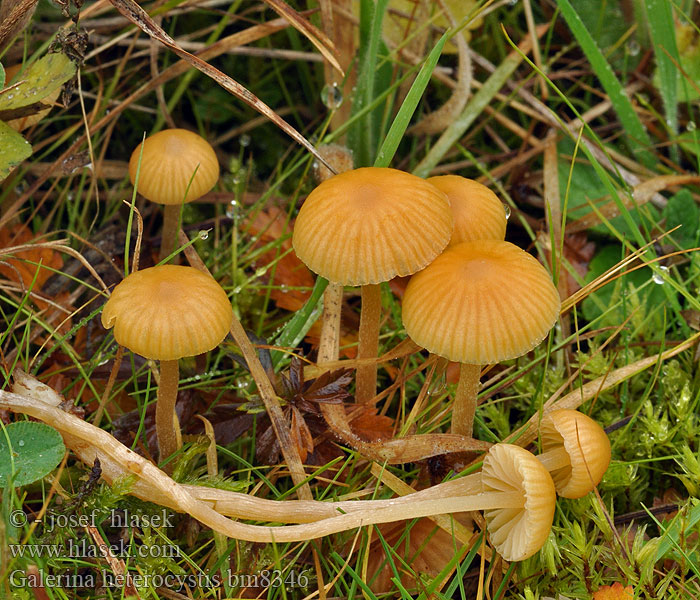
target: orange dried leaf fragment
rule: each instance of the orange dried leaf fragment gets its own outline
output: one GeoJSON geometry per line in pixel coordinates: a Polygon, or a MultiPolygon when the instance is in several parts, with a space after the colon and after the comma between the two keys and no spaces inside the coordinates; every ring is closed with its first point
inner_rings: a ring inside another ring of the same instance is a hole
{"type": "Polygon", "coordinates": [[[54,250],[49,248],[31,247],[34,237],[29,229],[22,224],[0,229],[0,248],[12,248],[22,246],[27,246],[7,254],[3,251],[0,261],[0,273],[9,280],[22,284],[26,289],[30,286],[36,275],[35,289],[39,289],[53,273],[52,269],[57,270],[63,266],[63,261],[60,255],[54,250]]]}
{"type": "Polygon", "coordinates": [[[633,600],[634,596],[632,585],[624,587],[620,582],[616,582],[613,584],[608,586],[604,586],[594,593],[591,600],[633,600]]]}

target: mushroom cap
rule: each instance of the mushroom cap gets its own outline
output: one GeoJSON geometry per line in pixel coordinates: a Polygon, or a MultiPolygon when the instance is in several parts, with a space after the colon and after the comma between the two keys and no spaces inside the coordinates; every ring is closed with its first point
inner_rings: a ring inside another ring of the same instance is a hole
{"type": "Polygon", "coordinates": [[[505,210],[503,205],[494,192],[487,187],[476,181],[456,175],[433,176],[426,180],[446,194],[450,202],[454,220],[454,228],[449,247],[462,242],[488,239],[503,240],[505,236],[507,221],[505,210]]]}
{"type": "Polygon", "coordinates": [[[550,473],[560,496],[575,499],[582,497],[591,491],[601,480],[609,465],[611,458],[611,446],[607,435],[602,427],[592,419],[579,411],[568,409],[560,409],[549,412],[544,416],[540,425],[540,434],[544,452],[563,447],[569,456],[571,462],[570,466],[554,470],[550,473]]]}
{"type": "Polygon", "coordinates": [[[441,253],[449,241],[454,226],[447,196],[421,178],[395,169],[367,167],[341,173],[323,182],[312,191],[305,201],[296,220],[293,235],[293,244],[296,254],[311,270],[337,284],[348,285],[374,284],[389,280],[398,275],[409,275],[423,268],[441,253]]]}
{"type": "Polygon", "coordinates": [[[549,534],[553,520],[556,498],[555,488],[549,473],[536,457],[526,450],[515,445],[499,443],[492,446],[484,459],[482,474],[483,492],[521,492],[525,497],[524,507],[520,508],[485,509],[484,513],[491,542],[499,554],[507,561],[521,561],[535,554],[544,544],[549,534]]]}
{"type": "Polygon", "coordinates": [[[114,337],[119,344],[146,358],[160,360],[173,360],[206,352],[217,346],[225,337],[231,326],[233,315],[231,304],[224,290],[212,277],[191,267],[172,265],[163,265],[137,271],[129,275],[115,287],[102,312],[101,318],[104,328],[114,327],[114,337]]]}
{"type": "Polygon", "coordinates": [[[536,346],[547,334],[556,321],[560,308],[559,295],[546,269],[532,256],[509,242],[493,240],[483,240],[474,242],[466,242],[450,247],[426,268],[412,277],[404,293],[402,309],[404,325],[409,336],[418,344],[434,353],[454,361],[477,365],[493,363],[520,356],[536,346]]]}
{"type": "Polygon", "coordinates": [[[212,146],[198,134],[182,129],[166,129],[147,138],[133,151],[129,163],[129,176],[133,185],[135,181],[142,144],[143,150],[138,185],[138,192],[150,201],[166,205],[176,205],[193,201],[202,196],[213,188],[219,177],[219,163],[212,146]]]}

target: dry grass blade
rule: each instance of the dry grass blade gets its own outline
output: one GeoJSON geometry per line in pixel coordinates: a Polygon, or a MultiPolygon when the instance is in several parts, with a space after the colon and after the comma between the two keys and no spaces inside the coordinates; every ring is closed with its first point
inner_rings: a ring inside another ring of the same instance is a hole
{"type": "Polygon", "coordinates": [[[267,4],[281,16],[286,19],[315,46],[327,61],[344,77],[344,72],[335,55],[335,49],[333,43],[326,35],[284,2],[280,0],[263,0],[267,4]]]}
{"type": "Polygon", "coordinates": [[[150,36],[169,48],[184,60],[214,80],[222,87],[257,111],[265,116],[293,139],[305,148],[318,160],[324,164],[335,174],[335,171],[316,150],[309,141],[268,106],[247,89],[233,79],[200,58],[184,50],[160,27],[153,20],[141,7],[132,0],[109,0],[120,13],[150,36]]]}
{"type": "Polygon", "coordinates": [[[6,43],[20,33],[32,17],[37,4],[38,0],[19,0],[17,3],[12,0],[5,0],[0,3],[0,49],[1,51],[6,43]]]}

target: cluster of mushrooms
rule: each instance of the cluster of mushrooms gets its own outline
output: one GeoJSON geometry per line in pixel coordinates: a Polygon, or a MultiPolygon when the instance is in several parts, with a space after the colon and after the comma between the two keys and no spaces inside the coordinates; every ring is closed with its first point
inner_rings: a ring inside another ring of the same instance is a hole
{"type": "MultiPolygon", "coordinates": [[[[327,178],[307,197],[296,220],[292,241],[296,254],[312,271],[327,279],[318,365],[337,361],[341,303],[344,286],[361,286],[362,305],[355,400],[367,404],[376,396],[378,342],[381,314],[380,284],[398,276],[412,275],[402,300],[403,322],[409,338],[433,354],[462,364],[453,406],[451,432],[471,441],[482,366],[521,356],[542,341],[559,317],[560,298],[546,270],[533,256],[504,240],[507,220],[503,205],[489,189],[474,181],[452,175],[423,179],[391,168],[358,168],[327,178]]],[[[199,486],[187,486],[186,492],[224,516],[305,525],[247,526],[239,537],[256,541],[309,539],[359,526],[455,512],[483,510],[491,544],[508,561],[523,560],[540,550],[550,532],[557,493],[570,499],[584,496],[599,483],[610,461],[610,445],[604,430],[587,416],[571,409],[545,412],[539,428],[543,452],[537,456],[517,445],[493,444],[483,458],[482,470],[399,498],[386,500],[330,502],[304,501],[272,501],[199,486]]],[[[161,361],[156,414],[156,426],[161,463],[182,445],[175,410],[179,358],[204,353],[219,344],[229,330],[233,316],[227,294],[211,276],[191,267],[164,264],[132,273],[116,286],[102,312],[103,325],[114,330],[116,342],[147,358],[161,361]]],[[[181,206],[211,190],[218,177],[218,164],[211,146],[193,133],[169,129],[146,139],[133,153],[129,171],[142,196],[165,205],[162,259],[173,253],[181,206]]],[[[329,424],[350,430],[344,407],[327,403],[321,409],[329,424]]]]}

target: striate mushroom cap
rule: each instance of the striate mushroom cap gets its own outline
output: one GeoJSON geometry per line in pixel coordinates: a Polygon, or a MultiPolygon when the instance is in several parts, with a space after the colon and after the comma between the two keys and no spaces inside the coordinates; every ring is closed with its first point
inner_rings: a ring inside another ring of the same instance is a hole
{"type": "Polygon", "coordinates": [[[493,191],[476,181],[456,175],[433,176],[426,180],[446,194],[449,199],[454,219],[454,228],[449,247],[462,242],[488,239],[499,240],[504,240],[507,222],[504,206],[493,191]]]}
{"type": "Polygon", "coordinates": [[[361,285],[374,284],[389,280],[396,276],[409,275],[423,268],[438,256],[446,246],[452,233],[453,219],[446,195],[421,178],[395,169],[368,167],[353,170],[338,174],[317,186],[306,199],[296,220],[293,235],[293,244],[296,254],[311,270],[337,284],[346,285],[361,285]]]}
{"type": "Polygon", "coordinates": [[[568,409],[560,409],[549,412],[544,416],[540,425],[540,434],[544,453],[563,446],[571,462],[570,466],[552,470],[551,475],[560,496],[573,499],[581,498],[592,490],[601,480],[609,465],[611,458],[611,446],[607,435],[602,427],[592,419],[579,411],[568,409]]]}
{"type": "Polygon", "coordinates": [[[129,162],[129,174],[132,185],[135,181],[142,144],[143,150],[138,186],[139,193],[152,202],[167,205],[175,205],[193,201],[205,194],[213,188],[219,177],[219,163],[212,146],[198,134],[182,129],[166,129],[151,136],[134,149],[129,162]]]}
{"type": "Polygon", "coordinates": [[[233,315],[231,304],[224,290],[212,277],[189,266],[163,265],[141,270],[131,274],[115,287],[102,312],[101,318],[104,328],[114,327],[114,337],[119,344],[144,357],[157,360],[173,360],[206,352],[217,346],[225,337],[231,326],[233,315]]]}
{"type": "Polygon", "coordinates": [[[510,508],[488,509],[484,511],[491,542],[496,550],[506,561],[521,561],[535,554],[544,544],[550,532],[556,503],[556,495],[554,485],[548,471],[529,451],[514,445],[501,443],[493,446],[485,457],[482,472],[482,480],[483,492],[521,492],[525,498],[524,506],[520,508],[510,508]]]}
{"type": "Polygon", "coordinates": [[[509,242],[492,240],[483,240],[475,242],[466,242],[450,247],[426,268],[412,277],[405,291],[402,308],[403,322],[409,336],[418,344],[434,353],[454,361],[477,365],[495,363],[520,356],[536,346],[547,334],[556,321],[560,308],[559,295],[546,269],[532,256],[509,242]]]}

